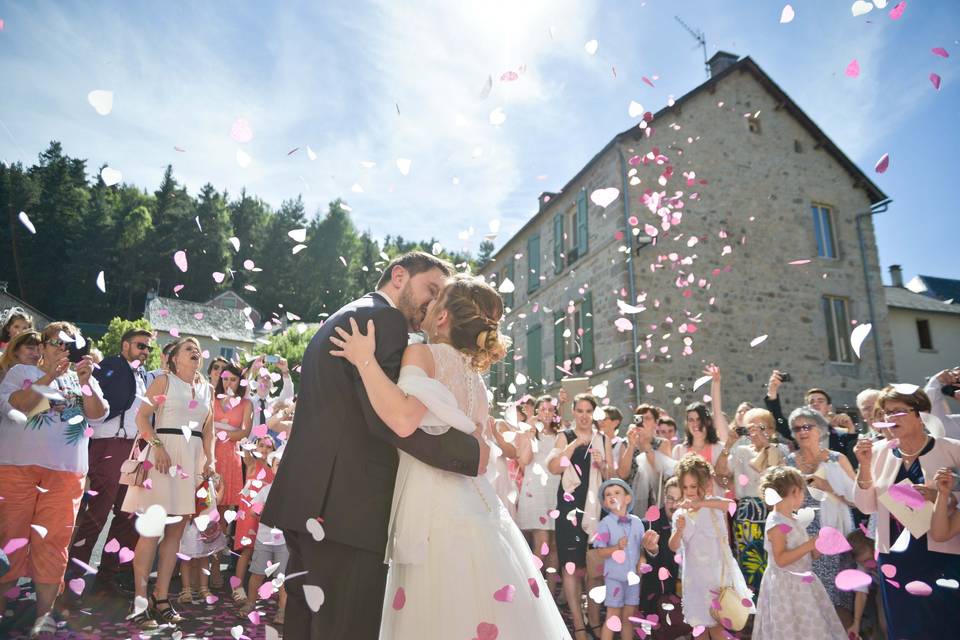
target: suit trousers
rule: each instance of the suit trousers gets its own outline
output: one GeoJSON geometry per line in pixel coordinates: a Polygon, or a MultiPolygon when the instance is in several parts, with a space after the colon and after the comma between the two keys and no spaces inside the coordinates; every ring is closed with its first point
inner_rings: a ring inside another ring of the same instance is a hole
{"type": "Polygon", "coordinates": [[[384,552],[377,553],[328,540],[317,542],[308,531],[283,530],[289,553],[287,576],[306,571],[305,575],[297,576],[286,583],[288,597],[285,615],[284,640],[378,640],[388,567],[384,561],[384,552]],[[321,587],[324,595],[323,603],[316,612],[311,610],[303,588],[305,584],[321,587]]]}
{"type": "MultiPolygon", "coordinates": [[[[89,564],[92,552],[111,511],[113,516],[107,541],[116,538],[121,546],[133,550],[136,546],[139,536],[135,528],[134,516],[121,510],[127,487],[119,483],[120,467],[129,455],[133,440],[124,438],[97,438],[90,440],[88,445],[89,465],[88,476],[90,493],[84,494],[76,524],[73,543],[70,550],[70,557],[89,564]]],[[[98,581],[109,582],[114,574],[121,570],[118,552],[110,553],[103,551],[98,573],[98,581]]],[[[74,563],[68,569],[68,576],[83,576],[84,570],[74,563]]]]}

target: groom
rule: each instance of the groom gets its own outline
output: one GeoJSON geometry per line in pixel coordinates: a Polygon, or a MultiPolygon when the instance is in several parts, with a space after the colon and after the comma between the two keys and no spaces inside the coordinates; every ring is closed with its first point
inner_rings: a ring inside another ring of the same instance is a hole
{"type": "Polygon", "coordinates": [[[490,450],[473,437],[453,429],[438,437],[419,430],[405,439],[394,434],[375,414],[356,368],[347,361],[329,355],[334,327],[348,328],[351,317],[362,327],[372,318],[376,332],[376,359],[393,380],[397,381],[409,330],[418,331],[428,304],[438,296],[452,270],[450,264],[424,252],[411,252],[394,259],[383,272],[377,291],[352,302],[329,317],[309,343],[302,362],[301,384],[292,431],[260,521],[283,531],[290,556],[286,575],[294,575],[287,585],[288,597],[284,629],[285,640],[378,639],[387,570],[384,560],[387,541],[387,529],[398,462],[397,447],[431,466],[471,477],[484,472],[490,450]]]}

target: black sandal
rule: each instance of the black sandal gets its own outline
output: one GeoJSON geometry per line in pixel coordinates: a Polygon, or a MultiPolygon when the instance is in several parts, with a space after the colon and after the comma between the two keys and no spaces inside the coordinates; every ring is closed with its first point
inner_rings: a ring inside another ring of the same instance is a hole
{"type": "Polygon", "coordinates": [[[150,599],[151,603],[148,612],[154,619],[175,626],[185,619],[177,613],[170,603],[169,599],[157,600],[155,594],[151,594],[150,599]],[[157,605],[167,605],[163,610],[159,609],[157,605]]]}

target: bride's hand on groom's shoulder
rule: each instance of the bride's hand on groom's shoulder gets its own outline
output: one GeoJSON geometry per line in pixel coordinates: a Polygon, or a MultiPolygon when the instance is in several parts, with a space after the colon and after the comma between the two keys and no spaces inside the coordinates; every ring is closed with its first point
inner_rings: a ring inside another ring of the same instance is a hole
{"type": "Polygon", "coordinates": [[[368,320],[365,334],[361,333],[355,318],[350,318],[350,332],[341,327],[335,327],[335,332],[339,335],[330,337],[331,343],[338,348],[330,351],[331,355],[347,359],[353,365],[361,369],[367,366],[374,358],[376,346],[375,327],[373,320],[368,320]]]}

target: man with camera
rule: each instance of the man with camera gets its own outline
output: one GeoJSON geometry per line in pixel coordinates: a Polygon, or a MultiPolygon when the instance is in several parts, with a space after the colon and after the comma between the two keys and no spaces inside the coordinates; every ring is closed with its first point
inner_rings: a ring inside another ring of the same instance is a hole
{"type": "Polygon", "coordinates": [[[948,397],[960,401],[960,366],[952,369],[943,370],[931,377],[924,390],[930,399],[931,405],[931,415],[936,417],[942,422],[945,437],[960,439],[960,414],[948,414],[949,407],[946,400],[948,397]]]}
{"type": "Polygon", "coordinates": [[[253,410],[252,423],[255,427],[266,423],[273,414],[273,405],[284,405],[294,398],[294,390],[287,360],[277,355],[260,355],[251,363],[249,370],[249,396],[253,404],[253,410]],[[276,396],[272,396],[276,388],[275,383],[282,380],[282,384],[276,396]],[[270,366],[275,366],[280,373],[272,373],[268,370],[270,366]]]}
{"type": "MultiPolygon", "coordinates": [[[[123,588],[115,578],[120,569],[121,556],[135,548],[138,538],[133,519],[120,509],[126,494],[126,486],[119,484],[120,466],[129,456],[137,431],[135,417],[146,390],[147,374],[144,365],[153,348],[151,332],[144,329],[130,329],[121,337],[121,353],[102,361],[94,374],[109,404],[110,412],[101,424],[94,425],[88,447],[89,465],[89,488],[85,495],[78,515],[75,535],[70,554],[70,558],[89,565],[92,552],[111,511],[114,515],[107,538],[111,551],[104,550],[93,589],[94,594],[128,597],[131,592],[123,588]]],[[[81,575],[85,572],[74,562],[67,573],[81,575]]]]}

